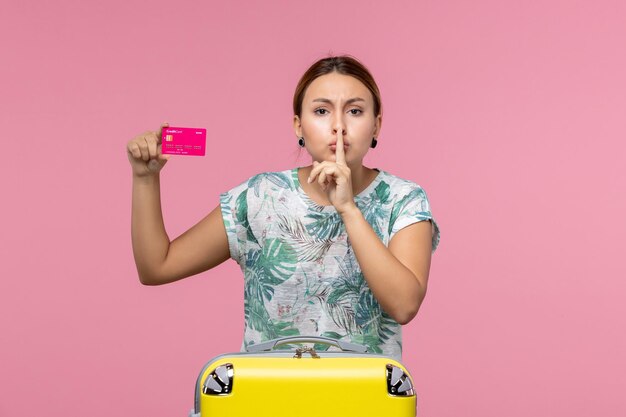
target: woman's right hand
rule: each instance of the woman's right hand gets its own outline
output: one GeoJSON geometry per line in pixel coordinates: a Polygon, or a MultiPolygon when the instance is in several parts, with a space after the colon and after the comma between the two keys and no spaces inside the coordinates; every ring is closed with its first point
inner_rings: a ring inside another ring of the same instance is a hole
{"type": "Polygon", "coordinates": [[[162,154],[161,137],[162,128],[170,125],[167,123],[163,123],[158,131],[147,131],[135,137],[127,143],[127,155],[133,171],[133,176],[138,177],[145,177],[158,175],[160,171],[165,165],[171,156],[162,154]]]}

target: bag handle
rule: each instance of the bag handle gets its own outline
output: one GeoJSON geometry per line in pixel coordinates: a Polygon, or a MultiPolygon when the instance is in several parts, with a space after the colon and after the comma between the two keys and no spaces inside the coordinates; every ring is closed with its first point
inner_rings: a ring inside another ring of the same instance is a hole
{"type": "Polygon", "coordinates": [[[247,352],[254,353],[269,351],[281,345],[296,343],[321,343],[337,347],[344,351],[362,353],[367,353],[367,347],[362,345],[350,343],[330,338],[318,336],[293,336],[291,337],[287,337],[275,339],[265,342],[248,346],[246,349],[247,352]]]}

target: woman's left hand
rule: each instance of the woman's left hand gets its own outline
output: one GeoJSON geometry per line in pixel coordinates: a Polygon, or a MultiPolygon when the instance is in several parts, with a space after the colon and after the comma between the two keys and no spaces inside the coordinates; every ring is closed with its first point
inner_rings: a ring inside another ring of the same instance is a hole
{"type": "Polygon", "coordinates": [[[313,161],[313,168],[309,176],[308,181],[310,183],[317,181],[323,191],[325,191],[330,202],[340,214],[354,207],[355,206],[351,180],[351,172],[346,163],[344,149],[343,136],[340,128],[337,134],[337,139],[335,155],[335,162],[327,161],[320,162],[313,161]]]}

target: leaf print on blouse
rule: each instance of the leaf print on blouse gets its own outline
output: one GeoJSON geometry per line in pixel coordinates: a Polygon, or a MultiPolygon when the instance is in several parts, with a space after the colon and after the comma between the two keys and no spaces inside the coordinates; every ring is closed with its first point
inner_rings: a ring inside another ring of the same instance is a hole
{"type": "Polygon", "coordinates": [[[373,352],[378,353],[382,353],[381,345],[397,332],[399,324],[385,312],[382,309],[369,288],[365,288],[359,298],[356,313],[356,320],[359,327],[362,331],[362,339],[352,339],[356,343],[364,343],[373,352]]]}
{"type": "Polygon", "coordinates": [[[232,193],[223,193],[220,197],[222,215],[225,225],[225,227],[228,232],[235,233],[235,225],[230,222],[232,211],[230,204],[233,197],[232,193]]]}
{"type": "Polygon", "coordinates": [[[318,236],[308,234],[305,227],[299,219],[294,217],[287,217],[278,213],[278,227],[288,241],[293,242],[293,247],[300,262],[315,261],[322,259],[328,250],[332,245],[332,240],[320,238],[318,236]]]}
{"type": "Polygon", "coordinates": [[[247,326],[257,331],[261,334],[261,340],[265,341],[282,337],[299,335],[299,329],[295,326],[293,321],[281,321],[275,322],[271,319],[262,299],[258,299],[253,297],[248,297],[247,288],[244,292],[245,296],[244,313],[247,326]]]}
{"type": "Polygon", "coordinates": [[[257,291],[250,295],[269,301],[273,298],[274,287],[281,284],[292,276],[297,266],[297,258],[294,250],[289,244],[279,239],[266,239],[261,250],[249,250],[246,262],[246,270],[252,274],[246,273],[246,284],[257,291]]]}
{"type": "MultiPolygon", "coordinates": [[[[415,188],[401,199],[397,204],[395,204],[392,210],[388,229],[388,233],[391,234],[395,223],[398,218],[407,208],[407,206],[415,200],[420,201],[426,201],[426,196],[422,188],[418,187],[419,188],[415,188]]],[[[431,218],[431,214],[427,211],[415,211],[414,213],[410,213],[424,218],[424,220],[431,218]]],[[[421,203],[420,206],[421,209],[421,203]]]]}
{"type": "Polygon", "coordinates": [[[377,186],[373,192],[369,194],[359,207],[360,208],[365,219],[371,226],[381,241],[385,241],[381,229],[389,215],[389,208],[390,186],[382,180],[377,186]]]}
{"type": "Polygon", "coordinates": [[[264,334],[270,332],[271,324],[271,320],[265,306],[262,298],[258,298],[256,294],[257,289],[247,285],[244,289],[244,312],[245,322],[247,326],[264,334]]]}
{"type": "Polygon", "coordinates": [[[322,289],[319,293],[315,294],[327,316],[331,318],[335,325],[345,333],[352,342],[367,346],[370,352],[382,353],[382,345],[397,332],[399,324],[383,311],[368,286],[353,254],[347,253],[343,259],[336,258],[341,273],[339,277],[333,278],[330,285],[322,289]]]}
{"type": "Polygon", "coordinates": [[[287,322],[281,321],[276,323],[272,322],[271,326],[269,326],[269,331],[262,334],[262,341],[270,340],[278,338],[292,336],[296,336],[300,334],[298,328],[294,327],[294,322],[287,322]]]}
{"type": "Polygon", "coordinates": [[[248,215],[247,190],[243,190],[238,197],[235,204],[235,212],[237,221],[239,222],[246,231],[247,240],[256,243],[258,246],[258,242],[253,232],[248,219],[248,215]]]}
{"type": "Polygon", "coordinates": [[[293,189],[292,185],[287,174],[280,172],[270,172],[254,175],[248,182],[248,187],[254,189],[255,196],[260,197],[260,185],[263,180],[267,180],[281,188],[289,189],[293,189]]]}
{"type": "Polygon", "coordinates": [[[344,230],[344,224],[337,212],[329,213],[320,212],[322,213],[309,212],[306,217],[314,220],[305,226],[309,233],[316,236],[320,239],[325,240],[333,240],[344,230]]]}
{"type": "Polygon", "coordinates": [[[356,319],[355,309],[359,299],[359,295],[365,285],[366,285],[354,257],[347,253],[344,258],[335,257],[340,272],[340,276],[333,278],[330,285],[322,288],[314,297],[318,299],[322,308],[335,324],[347,334],[360,333],[356,319]]]}
{"type": "Polygon", "coordinates": [[[246,268],[244,290],[244,312],[245,320],[251,328],[260,332],[266,337],[272,338],[296,334],[298,330],[294,328],[293,322],[272,322],[265,303],[271,301],[274,295],[274,288],[283,283],[293,275],[297,265],[297,257],[291,246],[279,239],[267,239],[262,249],[250,250],[246,258],[246,268]]]}

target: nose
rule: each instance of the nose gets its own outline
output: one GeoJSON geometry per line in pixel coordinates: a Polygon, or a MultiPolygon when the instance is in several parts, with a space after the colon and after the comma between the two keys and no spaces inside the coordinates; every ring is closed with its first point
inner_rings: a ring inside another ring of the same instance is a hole
{"type": "Polygon", "coordinates": [[[346,133],[345,125],[342,114],[336,114],[334,119],[333,122],[333,135],[336,135],[340,130],[342,133],[342,135],[345,135],[346,133]]]}

